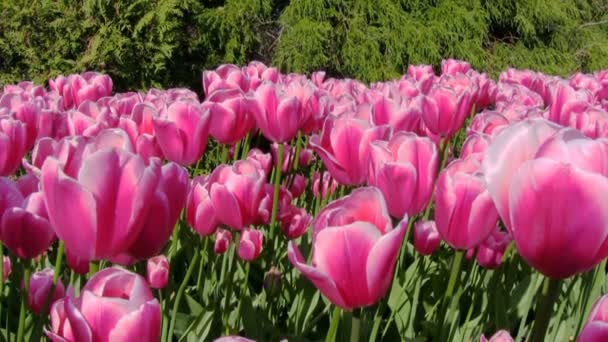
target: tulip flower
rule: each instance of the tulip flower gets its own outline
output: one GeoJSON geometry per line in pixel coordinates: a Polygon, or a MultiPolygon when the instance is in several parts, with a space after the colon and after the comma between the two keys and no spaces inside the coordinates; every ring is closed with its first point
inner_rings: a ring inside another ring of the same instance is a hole
{"type": "Polygon", "coordinates": [[[282,209],[279,215],[279,219],[281,222],[281,228],[283,232],[288,239],[294,239],[299,237],[303,235],[306,231],[310,224],[312,220],[311,216],[307,213],[305,209],[289,205],[286,209],[282,209]]]}
{"type": "Polygon", "coordinates": [[[241,234],[238,246],[238,254],[241,259],[245,261],[252,261],[256,259],[260,254],[262,249],[263,241],[263,231],[250,228],[248,229],[244,229],[241,234]]]}
{"type": "Polygon", "coordinates": [[[441,61],[441,70],[443,74],[455,75],[459,73],[467,73],[470,69],[471,66],[468,62],[454,59],[446,59],[441,61]]]}
{"type": "Polygon", "coordinates": [[[214,91],[222,89],[240,89],[245,92],[249,89],[249,81],[246,74],[237,66],[232,64],[224,64],[219,66],[216,70],[208,71],[204,71],[202,78],[203,88],[206,96],[210,96],[214,91]]]}
{"type": "Polygon", "coordinates": [[[407,227],[407,217],[402,221],[397,228],[393,229],[382,194],[378,189],[369,187],[355,190],[352,194],[332,203],[323,209],[313,224],[314,230],[312,252],[312,265],[307,265],[300,251],[293,241],[288,242],[288,257],[292,264],[301,272],[334,304],[344,309],[352,309],[372,305],[385,295],[392,280],[394,267],[407,227]]]}
{"type": "Polygon", "coordinates": [[[142,158],[124,150],[110,148],[97,151],[89,155],[82,163],[76,177],[71,177],[65,174],[58,159],[50,157],[46,159],[41,171],[41,186],[50,222],[59,238],[64,241],[66,249],[78,257],[87,260],[109,259],[127,251],[137,240],[151,210],[158,210],[158,204],[155,200],[157,188],[163,181],[163,171],[160,165],[160,161],[156,159],[146,166],[142,158]]]}
{"type": "Polygon", "coordinates": [[[12,270],[12,267],[10,258],[7,256],[3,256],[3,271],[2,278],[3,282],[6,282],[12,270]]]}
{"type": "Polygon", "coordinates": [[[139,275],[120,268],[113,267],[105,269],[95,274],[82,289],[79,297],[68,296],[55,302],[50,310],[51,328],[45,333],[53,342],[68,341],[88,342],[101,341],[158,341],[160,337],[161,319],[161,311],[159,302],[154,298],[144,278],[139,275]]]}
{"type": "Polygon", "coordinates": [[[424,123],[431,133],[445,137],[449,137],[459,130],[467,117],[470,114],[472,97],[468,90],[460,94],[450,88],[443,86],[435,86],[429,91],[428,95],[423,98],[422,107],[422,118],[424,123]]]}
{"type": "Polygon", "coordinates": [[[321,135],[312,135],[310,142],[312,149],[319,155],[328,171],[335,180],[344,185],[357,185],[361,184],[366,180],[370,150],[370,142],[380,139],[388,139],[392,132],[390,126],[372,126],[365,121],[359,119],[349,118],[330,118],[325,121],[321,135]]]}
{"type": "Polygon", "coordinates": [[[483,334],[480,338],[480,342],[514,342],[514,340],[511,336],[509,332],[505,330],[501,330],[497,332],[488,340],[483,334]]]}
{"type": "Polygon", "coordinates": [[[596,301],[592,308],[586,323],[581,332],[578,341],[583,342],[588,342],[603,341],[608,339],[608,329],[605,328],[608,326],[608,295],[604,295],[596,301]]]}
{"type": "Polygon", "coordinates": [[[147,281],[151,288],[160,289],[164,288],[168,284],[169,268],[169,263],[165,255],[159,255],[151,258],[147,261],[147,281]]]}
{"type": "Polygon", "coordinates": [[[255,118],[248,108],[246,101],[245,96],[240,89],[227,89],[216,91],[208,97],[202,105],[203,108],[208,108],[209,112],[210,120],[209,132],[214,139],[223,144],[233,144],[244,138],[255,126],[255,118]]]}
{"type": "Polygon", "coordinates": [[[441,241],[441,237],[437,229],[435,221],[419,221],[414,224],[414,229],[413,233],[414,237],[414,247],[416,251],[422,255],[431,255],[438,248],[441,241]]]}
{"type": "Polygon", "coordinates": [[[477,248],[476,261],[483,267],[487,269],[494,269],[498,268],[502,261],[503,256],[509,244],[512,240],[509,234],[505,232],[502,232],[497,229],[484,240],[477,248]]]}
{"type": "Polygon", "coordinates": [[[386,199],[389,212],[393,217],[401,218],[406,214],[412,216],[417,214],[426,208],[432,194],[437,173],[438,157],[437,147],[430,139],[418,136],[410,132],[399,132],[388,141],[376,141],[371,143],[370,148],[368,183],[379,188],[386,199]]]}
{"type": "MultiPolygon", "coordinates": [[[[31,311],[37,314],[41,314],[44,307],[53,284],[53,279],[54,271],[50,268],[46,268],[42,270],[34,273],[30,277],[29,289],[27,299],[28,306],[31,311]]],[[[65,288],[62,282],[59,280],[55,286],[49,305],[51,306],[58,300],[64,297],[65,292],[65,288]]]]}
{"type": "Polygon", "coordinates": [[[218,229],[215,236],[214,251],[217,254],[222,254],[227,251],[232,240],[232,235],[230,231],[228,230],[222,229],[218,229]]]}
{"type": "Polygon", "coordinates": [[[287,142],[296,136],[303,122],[302,113],[302,105],[297,97],[287,95],[276,85],[267,83],[258,87],[253,95],[249,100],[249,104],[254,114],[257,125],[262,133],[268,140],[279,143],[287,142]]]}
{"type": "Polygon", "coordinates": [[[435,195],[435,219],[438,230],[445,242],[455,249],[468,249],[475,246],[488,237],[497,224],[498,216],[496,209],[485,184],[478,155],[472,155],[465,159],[452,162],[439,174],[435,195]]]}
{"type": "Polygon", "coordinates": [[[255,340],[248,339],[244,337],[238,336],[225,336],[214,340],[214,342],[255,342],[255,340]]]}
{"type": "Polygon", "coordinates": [[[26,140],[27,136],[26,125],[20,121],[5,117],[0,116],[0,176],[9,176],[17,170],[21,164],[21,160],[26,152],[26,140]]]}
{"type": "Polygon", "coordinates": [[[209,126],[209,111],[204,109],[196,103],[188,102],[175,102],[168,107],[166,118],[158,119],[154,120],[154,129],[158,144],[162,152],[166,159],[173,161],[182,165],[190,165],[198,161],[204,153],[207,141],[209,126]]]}
{"type": "Polygon", "coordinates": [[[260,168],[264,173],[266,175],[270,175],[272,164],[272,157],[270,153],[265,153],[255,147],[248,152],[246,160],[252,161],[258,164],[260,168]]]}
{"type": "Polygon", "coordinates": [[[461,148],[460,153],[460,158],[465,158],[475,153],[479,153],[483,155],[488,147],[491,141],[491,137],[485,134],[481,133],[473,132],[466,138],[461,148]]]}
{"type": "Polygon", "coordinates": [[[209,193],[209,184],[204,177],[199,176],[193,179],[191,188],[187,198],[186,207],[186,219],[188,223],[196,232],[202,236],[207,236],[213,234],[216,230],[219,224],[214,212],[214,210],[209,193]]]}

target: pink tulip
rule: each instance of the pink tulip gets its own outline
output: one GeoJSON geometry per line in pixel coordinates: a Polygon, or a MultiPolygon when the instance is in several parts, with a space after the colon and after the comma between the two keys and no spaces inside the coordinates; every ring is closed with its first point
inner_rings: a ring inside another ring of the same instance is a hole
{"type": "Polygon", "coordinates": [[[324,171],[322,177],[319,172],[315,172],[313,175],[312,193],[316,199],[319,195],[323,199],[333,194],[337,190],[337,185],[336,181],[332,179],[330,174],[324,171]]]}
{"type": "Polygon", "coordinates": [[[228,230],[222,229],[218,229],[215,236],[214,251],[217,254],[222,254],[226,252],[227,251],[232,240],[232,235],[230,231],[228,230]]]}
{"type": "Polygon", "coordinates": [[[207,179],[207,189],[213,209],[214,215],[218,222],[224,224],[230,228],[238,230],[254,223],[257,218],[261,200],[264,195],[265,176],[259,165],[253,162],[245,160],[240,160],[231,165],[220,165],[211,173],[207,179]]]}
{"type": "Polygon", "coordinates": [[[144,278],[139,275],[120,268],[113,267],[105,269],[95,274],[87,283],[81,291],[80,297],[76,298],[68,296],[55,302],[51,309],[51,330],[46,332],[47,336],[54,342],[73,341],[83,342],[104,341],[156,341],[160,338],[161,318],[160,304],[153,296],[144,278]]]}
{"type": "Polygon", "coordinates": [[[467,135],[476,132],[486,134],[492,136],[509,126],[509,120],[505,117],[497,112],[486,111],[474,116],[468,128],[467,126],[467,135]]]}
{"type": "Polygon", "coordinates": [[[125,253],[121,255],[122,261],[116,263],[125,264],[130,264],[138,260],[148,259],[159,253],[168,241],[179,218],[181,212],[184,207],[189,189],[189,185],[188,172],[182,167],[173,163],[167,163],[161,169],[161,173],[159,181],[154,194],[147,200],[151,202],[151,208],[144,220],[142,229],[138,235],[125,253]]]}
{"type": "Polygon", "coordinates": [[[261,62],[257,61],[251,61],[247,66],[242,68],[243,73],[248,76],[249,80],[249,88],[255,90],[264,80],[269,81],[276,84],[279,80],[280,74],[277,68],[273,67],[269,67],[261,62]]]}
{"type": "Polygon", "coordinates": [[[372,305],[385,295],[392,281],[394,267],[407,227],[407,217],[402,221],[397,228],[393,229],[382,194],[375,188],[368,187],[355,190],[352,194],[334,202],[322,210],[314,225],[312,253],[312,265],[307,265],[298,247],[290,240],[288,247],[288,257],[292,264],[301,272],[334,304],[345,309],[350,309],[372,305]]]}
{"type": "Polygon", "coordinates": [[[296,96],[289,96],[274,84],[262,84],[249,99],[249,105],[254,114],[257,125],[262,133],[268,140],[279,143],[287,142],[296,136],[303,122],[302,113],[302,105],[296,96]]]}
{"type": "MultiPolygon", "coordinates": [[[[519,253],[526,262],[543,274],[554,279],[562,279],[590,269],[608,256],[608,204],[604,199],[608,186],[608,143],[603,140],[592,140],[575,130],[566,128],[546,140],[531,159],[519,165],[513,173],[511,183],[507,190],[508,194],[507,214],[510,218],[511,233],[519,253]]],[[[523,131],[519,137],[520,141],[530,140],[523,131]]],[[[497,174],[506,174],[504,170],[498,170],[497,174]]],[[[508,169],[514,168],[514,164],[509,164],[508,169]]]]}
{"type": "Polygon", "coordinates": [[[471,94],[466,90],[460,94],[450,88],[442,86],[436,86],[429,91],[428,95],[423,98],[422,107],[422,118],[425,124],[432,133],[445,137],[449,137],[459,130],[467,117],[469,116],[471,110],[472,100],[471,94]]]}
{"type": "Polygon", "coordinates": [[[404,131],[414,131],[420,124],[422,112],[422,97],[418,97],[411,99],[402,98],[394,100],[384,97],[382,97],[373,103],[372,112],[372,121],[374,125],[390,125],[395,132],[404,131]]]}
{"type": "Polygon", "coordinates": [[[441,237],[438,231],[436,226],[435,221],[419,221],[414,224],[413,236],[414,234],[414,246],[417,252],[423,255],[429,255],[433,254],[435,250],[439,247],[441,241],[441,237]]]}
{"type": "Polygon", "coordinates": [[[310,224],[312,220],[311,216],[307,213],[305,209],[296,207],[291,205],[286,209],[282,210],[279,214],[279,219],[281,223],[281,227],[283,232],[288,239],[294,239],[299,237],[303,235],[306,231],[310,224]]]}
{"type": "Polygon", "coordinates": [[[514,342],[514,340],[511,336],[509,332],[505,330],[500,330],[494,334],[489,340],[483,334],[480,338],[480,342],[514,342]]]}
{"type": "Polygon", "coordinates": [[[160,289],[164,288],[168,284],[169,268],[169,263],[165,255],[159,255],[152,258],[148,259],[147,264],[147,281],[151,288],[160,289]]]}
{"type": "MultiPolygon", "coordinates": [[[[27,300],[29,309],[36,314],[41,314],[46,302],[53,283],[54,270],[50,268],[46,268],[41,271],[36,272],[31,275],[27,300]]],[[[50,307],[58,300],[64,297],[65,292],[65,288],[61,280],[58,280],[48,306],[50,307]]]]}
{"type": "Polygon", "coordinates": [[[249,81],[246,74],[237,66],[232,64],[224,64],[219,66],[216,70],[209,71],[205,70],[202,77],[203,87],[206,96],[208,96],[217,90],[224,89],[240,89],[246,92],[249,88],[249,81]]]}
{"type": "Polygon", "coordinates": [[[202,104],[203,108],[208,108],[210,117],[210,121],[209,132],[213,138],[222,144],[234,144],[245,137],[255,126],[255,118],[247,105],[245,96],[240,89],[226,89],[224,90],[219,90],[207,97],[206,101],[202,104]]]}
{"type": "Polygon", "coordinates": [[[478,155],[472,155],[467,158],[450,163],[439,175],[435,195],[435,219],[438,230],[445,242],[455,249],[468,249],[475,246],[487,238],[495,227],[498,219],[496,209],[485,184],[478,155]]]}
{"type": "Polygon", "coordinates": [[[224,336],[213,341],[216,342],[255,342],[255,340],[248,339],[244,337],[238,336],[224,336]]]}
{"type": "Polygon", "coordinates": [[[87,100],[95,101],[102,97],[111,95],[113,85],[111,78],[107,75],[100,74],[95,72],[86,72],[80,75],[74,74],[67,77],[60,76],[53,80],[49,80],[49,88],[63,97],[63,105],[67,108],[75,108],[83,102],[87,100]]]}
{"type": "Polygon", "coordinates": [[[9,277],[12,270],[12,267],[10,258],[7,256],[3,256],[3,268],[2,281],[5,282],[6,282],[9,277]]]}
{"type": "Polygon", "coordinates": [[[438,160],[438,153],[436,145],[429,139],[418,136],[410,132],[399,132],[388,141],[376,141],[371,144],[368,183],[379,188],[387,201],[388,210],[393,217],[402,218],[406,213],[411,216],[415,215],[424,210],[430,200],[433,190],[437,172],[438,160]]]}
{"type": "Polygon", "coordinates": [[[206,146],[209,127],[209,112],[197,104],[190,102],[175,102],[168,107],[166,119],[158,119],[154,120],[154,128],[158,144],[166,159],[184,165],[191,165],[200,159],[204,152],[206,146]]]}
{"type": "Polygon", "coordinates": [[[255,147],[248,152],[246,160],[252,161],[259,165],[259,168],[263,171],[265,175],[270,175],[272,164],[272,157],[270,153],[265,153],[255,147]]]}
{"type": "Polygon", "coordinates": [[[467,73],[470,69],[471,66],[468,62],[454,59],[445,59],[447,60],[442,60],[441,65],[442,74],[444,75],[448,74],[449,75],[455,75],[461,73],[467,73]]]}
{"type": "Polygon", "coordinates": [[[262,249],[263,239],[263,231],[250,228],[248,229],[244,229],[241,234],[238,246],[238,254],[241,259],[247,261],[252,261],[256,259],[260,254],[262,249]]]}
{"type": "Polygon", "coordinates": [[[141,157],[121,149],[102,149],[89,155],[82,163],[76,177],[66,175],[58,159],[50,157],[46,159],[41,171],[41,186],[50,221],[58,237],[64,241],[66,248],[76,256],[85,260],[109,259],[127,251],[136,241],[146,222],[151,210],[158,210],[158,204],[155,199],[158,185],[163,183],[164,172],[156,158],[147,167],[141,157]]]}
{"type": "Polygon", "coordinates": [[[9,176],[17,170],[21,164],[21,160],[26,153],[27,133],[25,124],[20,121],[0,116],[0,176],[9,176]]]}
{"type": "Polygon", "coordinates": [[[608,295],[604,295],[597,300],[593,306],[586,323],[581,332],[578,341],[583,342],[598,342],[608,340],[608,295]]]}
{"type": "Polygon", "coordinates": [[[209,184],[205,177],[197,177],[193,179],[191,188],[187,198],[186,207],[186,219],[188,223],[196,232],[202,236],[207,236],[213,234],[216,230],[219,224],[214,211],[209,192],[209,184]]]}
{"type": "Polygon", "coordinates": [[[462,146],[460,153],[460,158],[464,159],[465,158],[475,153],[479,153],[483,155],[487,149],[491,142],[491,137],[485,134],[481,133],[473,132],[466,138],[462,146]]]}
{"type": "Polygon", "coordinates": [[[509,212],[509,195],[510,189],[513,184],[513,178],[520,166],[529,160],[533,159],[539,147],[551,136],[559,130],[560,126],[543,119],[528,119],[510,126],[494,137],[491,144],[486,150],[485,156],[482,167],[488,190],[499,214],[507,229],[511,231],[511,216],[509,212]]]}
{"type": "Polygon", "coordinates": [[[294,198],[298,198],[299,197],[303,194],[306,188],[306,184],[307,180],[303,175],[297,174],[294,177],[293,183],[290,189],[289,190],[294,198]]]}
{"type": "MultiPolygon", "coordinates": [[[[481,266],[487,269],[495,269],[499,267],[502,261],[503,256],[512,239],[508,233],[497,229],[486,238],[477,248],[476,259],[481,266]]],[[[470,251],[474,251],[472,248],[470,251]]]]}
{"type": "Polygon", "coordinates": [[[319,156],[327,169],[335,180],[344,185],[358,185],[364,183],[367,177],[367,169],[370,152],[370,143],[375,140],[382,139],[388,139],[392,132],[390,126],[372,126],[365,121],[359,119],[347,118],[334,118],[328,117],[324,124],[321,135],[313,135],[310,140],[310,144],[312,148],[319,156]]]}

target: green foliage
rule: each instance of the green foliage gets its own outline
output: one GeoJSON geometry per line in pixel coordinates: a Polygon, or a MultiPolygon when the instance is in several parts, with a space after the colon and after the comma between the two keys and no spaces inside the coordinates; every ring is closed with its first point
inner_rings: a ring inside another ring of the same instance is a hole
{"type": "Polygon", "coordinates": [[[443,58],[466,59],[476,68],[487,71],[495,76],[507,67],[530,68],[549,73],[564,75],[580,70],[589,72],[605,67],[608,60],[608,0],[296,0],[292,1],[270,0],[127,0],[113,1],[89,0],[32,0],[0,1],[0,85],[26,79],[42,82],[57,75],[93,69],[111,74],[118,89],[183,86],[200,89],[200,71],[224,63],[244,64],[253,58],[278,65],[284,72],[306,72],[323,69],[334,75],[357,78],[368,82],[396,77],[404,72],[408,64],[428,63],[438,66],[443,58]]]}

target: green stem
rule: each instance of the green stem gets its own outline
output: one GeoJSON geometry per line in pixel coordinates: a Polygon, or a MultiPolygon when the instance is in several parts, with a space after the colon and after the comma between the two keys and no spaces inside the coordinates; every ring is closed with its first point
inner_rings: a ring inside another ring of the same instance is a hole
{"type": "Polygon", "coordinates": [[[206,257],[209,243],[209,238],[207,237],[203,237],[203,247],[201,251],[201,263],[199,264],[199,268],[197,276],[196,289],[199,290],[201,289],[202,279],[202,277],[204,262],[203,258],[206,257]]]}
{"type": "Polygon", "coordinates": [[[276,166],[276,170],[274,180],[274,188],[273,203],[270,226],[272,231],[274,227],[278,210],[278,206],[280,189],[280,185],[282,173],[282,166],[284,150],[284,146],[281,142],[278,146],[278,153],[276,166]]]}
{"type": "Polygon", "coordinates": [[[174,331],[175,324],[177,316],[177,313],[181,299],[184,293],[187,283],[189,280],[200,257],[200,253],[195,253],[193,258],[191,261],[186,273],[178,290],[173,307],[171,315],[171,319],[167,338],[172,339],[174,331]]]}
{"type": "Polygon", "coordinates": [[[296,139],[295,153],[294,155],[293,166],[293,170],[296,171],[299,167],[299,162],[301,151],[301,139],[302,135],[301,131],[298,131],[298,135],[296,139]]]}
{"type": "Polygon", "coordinates": [[[353,313],[351,324],[351,329],[350,342],[359,342],[360,338],[360,326],[361,322],[359,317],[356,317],[353,313]]]}
{"type": "Polygon", "coordinates": [[[249,133],[248,132],[244,139],[242,151],[241,155],[241,159],[245,159],[248,153],[250,148],[251,134],[249,133]]]}
{"type": "Polygon", "coordinates": [[[227,163],[226,162],[228,158],[229,147],[226,145],[222,145],[222,151],[220,163],[221,164],[227,163]]]}
{"type": "Polygon", "coordinates": [[[99,268],[99,263],[94,261],[91,261],[89,264],[89,271],[88,273],[90,279],[94,274],[98,272],[99,268]]]}
{"type": "Polygon", "coordinates": [[[240,156],[240,153],[241,141],[240,141],[236,143],[234,151],[233,160],[235,161],[239,160],[240,156]]]}
{"type": "Polygon", "coordinates": [[[244,280],[242,284],[241,295],[240,293],[241,299],[239,302],[237,310],[237,316],[236,320],[237,324],[237,331],[238,329],[238,324],[240,320],[241,314],[241,308],[243,300],[242,300],[246,295],[248,284],[249,275],[250,269],[250,264],[249,262],[245,262],[245,275],[244,280]]]}
{"type": "Polygon", "coordinates": [[[440,340],[445,342],[446,338],[445,333],[447,333],[446,328],[447,325],[445,321],[447,318],[450,307],[452,297],[460,274],[464,251],[458,250],[455,254],[452,262],[451,271],[444,299],[442,314],[441,319],[441,336],[440,340]]]}
{"type": "Polygon", "coordinates": [[[28,298],[29,287],[30,281],[30,276],[31,272],[29,259],[24,262],[24,286],[23,293],[21,297],[21,304],[19,318],[17,337],[17,342],[21,342],[24,341],[24,336],[25,318],[27,309],[26,306],[28,298]]]}
{"type": "Polygon", "coordinates": [[[551,317],[554,305],[559,295],[561,287],[561,281],[549,278],[546,278],[544,282],[541,297],[540,296],[535,320],[530,341],[535,342],[539,342],[544,341],[546,333],[551,317]]]}
{"type": "Polygon", "coordinates": [[[224,308],[223,312],[224,316],[224,322],[226,325],[226,333],[230,335],[230,331],[229,316],[230,312],[229,307],[232,294],[233,286],[232,267],[234,255],[236,247],[233,244],[230,248],[229,253],[225,256],[228,258],[227,271],[225,280],[227,284],[224,284],[224,287],[226,287],[226,294],[224,298],[224,308]]]}
{"type": "Polygon", "coordinates": [[[160,304],[161,306],[161,318],[162,322],[161,335],[161,341],[165,342],[167,337],[167,333],[168,323],[166,313],[165,314],[166,305],[165,301],[163,297],[163,289],[159,289],[158,291],[160,304]]]}
{"type": "Polygon", "coordinates": [[[335,342],[339,325],[340,319],[340,318],[342,311],[338,306],[336,306],[332,314],[332,316],[330,325],[325,341],[328,342],[335,342]]]}

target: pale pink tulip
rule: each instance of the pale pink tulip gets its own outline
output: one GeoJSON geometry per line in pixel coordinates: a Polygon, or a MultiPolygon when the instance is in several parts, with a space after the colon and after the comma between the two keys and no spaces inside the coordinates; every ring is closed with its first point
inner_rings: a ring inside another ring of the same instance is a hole
{"type": "Polygon", "coordinates": [[[422,107],[422,118],[425,124],[432,133],[445,137],[450,137],[461,128],[466,118],[470,114],[472,103],[472,95],[466,90],[460,94],[450,88],[443,86],[435,86],[429,91],[428,95],[423,98],[422,107]]]}

